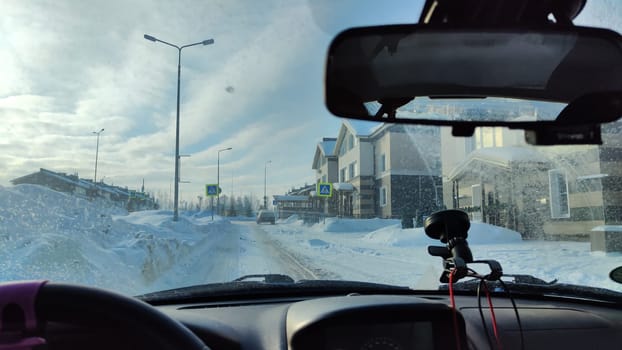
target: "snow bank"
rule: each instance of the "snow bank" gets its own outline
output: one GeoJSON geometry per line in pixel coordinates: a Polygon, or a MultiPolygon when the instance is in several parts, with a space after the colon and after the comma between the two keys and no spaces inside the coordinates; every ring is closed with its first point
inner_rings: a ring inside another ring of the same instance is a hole
{"type": "MultiPolygon", "coordinates": [[[[372,232],[364,236],[364,240],[378,244],[397,247],[404,247],[421,246],[433,244],[439,244],[439,240],[433,240],[426,235],[423,228],[407,229],[401,229],[401,225],[393,225],[372,232]]],[[[497,244],[521,242],[521,235],[517,232],[504,228],[482,223],[472,223],[468,235],[468,242],[471,244],[497,244]]]]}
{"type": "Polygon", "coordinates": [[[327,218],[325,221],[314,225],[314,228],[324,232],[340,233],[367,232],[377,230],[384,227],[399,224],[400,220],[373,218],[375,219],[355,219],[333,218],[327,218]]]}
{"type": "Polygon", "coordinates": [[[509,229],[488,224],[475,222],[471,223],[471,227],[468,232],[468,242],[471,244],[500,244],[521,242],[522,238],[520,233],[509,229]]]}
{"type": "Polygon", "coordinates": [[[363,239],[369,242],[382,245],[398,247],[402,247],[423,246],[433,244],[438,241],[430,239],[424,232],[423,228],[407,229],[401,229],[401,225],[394,225],[368,233],[370,234],[365,235],[363,239]]]}
{"type": "Polygon", "coordinates": [[[279,223],[289,224],[296,223],[296,221],[300,220],[299,216],[297,215],[290,215],[289,217],[285,219],[279,220],[279,223]]]}
{"type": "Polygon", "coordinates": [[[113,289],[130,294],[136,294],[146,290],[159,276],[173,267],[176,263],[217,232],[231,223],[216,216],[214,221],[205,216],[181,216],[178,222],[172,222],[172,211],[147,211],[128,214],[123,208],[116,207],[105,201],[90,201],[35,185],[19,185],[12,187],[0,187],[0,280],[41,279],[93,285],[113,289]]]}

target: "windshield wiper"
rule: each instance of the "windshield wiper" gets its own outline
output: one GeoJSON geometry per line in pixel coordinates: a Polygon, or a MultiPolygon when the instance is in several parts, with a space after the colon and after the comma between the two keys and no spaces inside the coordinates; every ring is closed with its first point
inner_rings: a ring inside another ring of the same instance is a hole
{"type": "Polygon", "coordinates": [[[244,300],[250,298],[254,300],[272,298],[314,296],[344,295],[356,293],[361,294],[412,294],[417,292],[405,286],[398,286],[366,282],[333,280],[301,280],[295,281],[290,276],[274,274],[262,274],[258,275],[246,275],[230,282],[204,284],[161,291],[140,295],[135,297],[154,305],[181,302],[224,301],[244,300]]]}
{"type": "Polygon", "coordinates": [[[291,277],[286,275],[280,274],[252,274],[250,275],[246,275],[233,280],[233,282],[248,282],[255,281],[259,280],[265,283],[295,283],[295,280],[291,277]]]}
{"type": "MultiPolygon", "coordinates": [[[[543,296],[554,296],[578,299],[586,299],[620,304],[622,301],[622,293],[603,288],[560,283],[555,280],[548,282],[530,275],[504,275],[504,277],[513,277],[513,281],[504,281],[512,294],[543,296]]],[[[454,284],[454,291],[471,292],[476,292],[480,282],[479,278],[460,282],[454,284]]],[[[500,295],[507,295],[502,285],[499,281],[488,281],[488,288],[494,293],[500,295]]],[[[440,285],[438,290],[448,290],[448,284],[440,285]]]]}

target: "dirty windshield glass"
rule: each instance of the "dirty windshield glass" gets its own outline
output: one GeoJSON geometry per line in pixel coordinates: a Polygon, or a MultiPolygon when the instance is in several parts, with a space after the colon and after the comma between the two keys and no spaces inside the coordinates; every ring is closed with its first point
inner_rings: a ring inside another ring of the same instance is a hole
{"type": "MultiPolygon", "coordinates": [[[[475,259],[498,259],[506,273],[528,274],[541,279],[622,291],[622,286],[608,279],[609,272],[622,263],[622,151],[620,122],[603,126],[604,145],[537,147],[526,145],[523,132],[495,127],[478,128],[472,137],[453,137],[450,129],[427,126],[404,126],[339,119],[325,109],[323,93],[325,57],[330,40],[343,29],[355,26],[417,22],[422,1],[214,1],[9,1],[0,1],[0,266],[0,280],[44,279],[100,286],[131,295],[193,285],[230,281],[250,274],[283,274],[295,279],[326,279],[374,282],[428,290],[438,289],[442,260],[427,253],[427,246],[440,244],[423,233],[423,220],[435,211],[460,208],[472,220],[468,238],[475,259]]],[[[560,108],[534,101],[491,100],[473,101],[423,99],[406,106],[412,111],[440,118],[501,113],[526,121],[557,113],[560,108]]],[[[618,3],[590,2],[578,22],[620,31],[621,8],[618,3]]]]}

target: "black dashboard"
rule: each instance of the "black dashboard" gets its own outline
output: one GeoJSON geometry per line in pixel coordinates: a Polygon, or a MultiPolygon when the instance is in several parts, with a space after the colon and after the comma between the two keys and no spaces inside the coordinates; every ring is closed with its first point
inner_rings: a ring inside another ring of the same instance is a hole
{"type": "MultiPolygon", "coordinates": [[[[158,305],[157,309],[184,324],[212,349],[326,349],[335,350],[358,349],[489,349],[490,345],[475,296],[456,295],[458,312],[454,314],[447,296],[437,294],[423,295],[364,295],[352,294],[341,296],[281,298],[254,300],[237,300],[233,302],[204,302],[188,304],[158,305]]],[[[557,298],[516,298],[522,326],[521,333],[512,305],[507,298],[493,297],[498,330],[503,349],[549,349],[553,348],[576,349],[616,349],[622,344],[622,305],[569,300],[557,298]]],[[[130,330],[115,329],[113,324],[90,327],[79,325],[54,324],[48,327],[49,348],[71,349],[76,348],[157,348],[157,344],[149,344],[149,339],[135,339],[130,330]]],[[[493,334],[489,309],[483,308],[488,333],[493,334]]]]}
{"type": "MultiPolygon", "coordinates": [[[[457,314],[458,332],[454,332],[454,323],[448,297],[436,295],[403,296],[399,295],[355,295],[315,298],[303,300],[268,300],[260,304],[244,303],[226,305],[218,304],[171,305],[159,307],[162,311],[185,324],[213,349],[450,349],[456,348],[456,334],[463,348],[488,349],[489,345],[475,296],[456,296],[456,302],[459,310],[457,314]]],[[[521,322],[525,349],[548,349],[552,347],[570,349],[615,349],[622,345],[622,305],[607,305],[551,299],[519,299],[517,301],[521,322]]],[[[493,298],[500,339],[504,349],[521,349],[521,336],[512,305],[507,298],[493,298]]],[[[492,334],[492,326],[488,310],[484,309],[486,324],[492,334]]]]}

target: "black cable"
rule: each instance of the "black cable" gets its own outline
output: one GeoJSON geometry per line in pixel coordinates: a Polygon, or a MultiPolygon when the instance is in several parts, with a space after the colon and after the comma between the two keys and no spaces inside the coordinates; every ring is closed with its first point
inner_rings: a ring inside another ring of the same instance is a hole
{"type": "Polygon", "coordinates": [[[479,311],[483,327],[486,334],[486,338],[488,342],[490,350],[494,350],[492,343],[490,335],[485,319],[481,303],[481,298],[480,296],[482,284],[485,283],[485,279],[481,278],[477,288],[478,312],[479,311]]]}
{"type": "Polygon", "coordinates": [[[514,299],[511,293],[509,288],[507,286],[500,278],[499,281],[506,292],[511,302],[516,315],[517,323],[519,328],[519,332],[521,341],[521,349],[523,350],[525,349],[524,345],[525,345],[522,325],[517,307],[514,299]]]}

